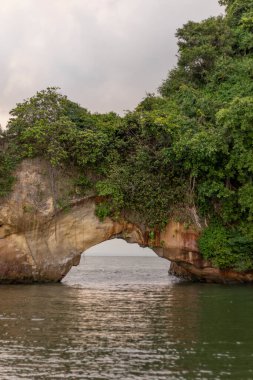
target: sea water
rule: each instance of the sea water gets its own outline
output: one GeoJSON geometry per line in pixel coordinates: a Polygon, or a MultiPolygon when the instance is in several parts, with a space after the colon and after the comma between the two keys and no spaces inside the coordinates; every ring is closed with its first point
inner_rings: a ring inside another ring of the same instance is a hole
{"type": "Polygon", "coordinates": [[[68,379],[119,380],[218,379],[253,379],[253,288],[249,286],[227,286],[186,283],[168,275],[169,261],[156,257],[116,257],[86,257],[78,267],[73,269],[61,284],[47,285],[5,285],[0,287],[0,379],[68,379]]]}

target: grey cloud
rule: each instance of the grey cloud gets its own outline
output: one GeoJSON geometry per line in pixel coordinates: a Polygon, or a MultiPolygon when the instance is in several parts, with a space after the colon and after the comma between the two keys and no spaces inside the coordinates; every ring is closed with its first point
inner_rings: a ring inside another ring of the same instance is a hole
{"type": "Polygon", "coordinates": [[[121,113],[127,109],[133,109],[144,96],[146,91],[154,92],[176,61],[176,40],[174,36],[176,29],[190,19],[199,20],[222,12],[217,0],[38,0],[1,0],[0,23],[1,27],[0,42],[1,54],[0,67],[1,73],[0,86],[1,90],[0,121],[3,125],[8,117],[8,111],[18,102],[32,95],[38,90],[54,85],[61,87],[63,93],[93,111],[104,112],[112,110],[121,113]]]}

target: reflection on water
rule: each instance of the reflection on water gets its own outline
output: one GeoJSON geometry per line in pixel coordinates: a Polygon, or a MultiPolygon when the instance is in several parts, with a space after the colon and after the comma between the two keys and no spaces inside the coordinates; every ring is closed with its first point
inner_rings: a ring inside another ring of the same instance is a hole
{"type": "Polygon", "coordinates": [[[63,284],[56,285],[14,286],[0,286],[0,379],[146,379],[253,379],[253,341],[252,326],[253,296],[252,287],[225,287],[214,285],[180,283],[167,276],[168,265],[166,261],[154,258],[105,258],[88,257],[85,262],[83,269],[79,268],[69,276],[63,284]]]}

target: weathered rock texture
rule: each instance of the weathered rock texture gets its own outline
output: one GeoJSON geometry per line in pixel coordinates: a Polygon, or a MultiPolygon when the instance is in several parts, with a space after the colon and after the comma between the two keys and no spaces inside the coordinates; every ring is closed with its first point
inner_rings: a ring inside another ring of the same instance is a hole
{"type": "Polygon", "coordinates": [[[78,198],[73,191],[73,182],[69,173],[55,173],[45,162],[38,160],[27,160],[22,162],[16,173],[17,179],[12,193],[8,198],[1,200],[0,207],[0,282],[39,282],[60,281],[68,272],[72,266],[78,264],[82,252],[95,245],[111,238],[120,237],[131,243],[135,242],[143,246],[151,246],[158,255],[172,261],[170,273],[192,280],[198,280],[214,282],[253,282],[253,272],[241,273],[233,271],[222,271],[212,267],[210,263],[202,259],[198,251],[197,240],[199,233],[195,228],[185,229],[182,224],[171,221],[161,234],[156,233],[155,238],[150,241],[150,234],[148,230],[135,224],[122,220],[116,222],[108,219],[101,223],[95,215],[95,210],[97,198],[91,194],[84,198],[78,198]]]}

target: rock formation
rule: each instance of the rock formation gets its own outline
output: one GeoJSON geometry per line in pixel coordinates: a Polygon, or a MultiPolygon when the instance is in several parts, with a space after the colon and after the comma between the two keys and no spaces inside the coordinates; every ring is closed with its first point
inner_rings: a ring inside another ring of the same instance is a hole
{"type": "Polygon", "coordinates": [[[146,228],[124,220],[114,221],[108,218],[101,223],[95,215],[95,210],[97,199],[94,195],[90,194],[83,198],[71,195],[71,175],[67,173],[56,173],[50,169],[47,163],[38,159],[22,161],[16,173],[16,181],[12,193],[0,202],[0,282],[56,282],[61,280],[68,272],[73,265],[78,265],[82,252],[95,245],[109,239],[116,237],[122,238],[131,243],[137,243],[142,246],[151,246],[158,255],[172,261],[170,272],[188,279],[215,282],[253,282],[253,272],[241,273],[229,270],[223,271],[213,267],[210,263],[202,259],[197,246],[198,230],[194,228],[185,228],[182,224],[170,221],[164,231],[150,238],[150,233],[146,228]],[[68,195],[68,204],[64,206],[64,200],[68,195]]]}

